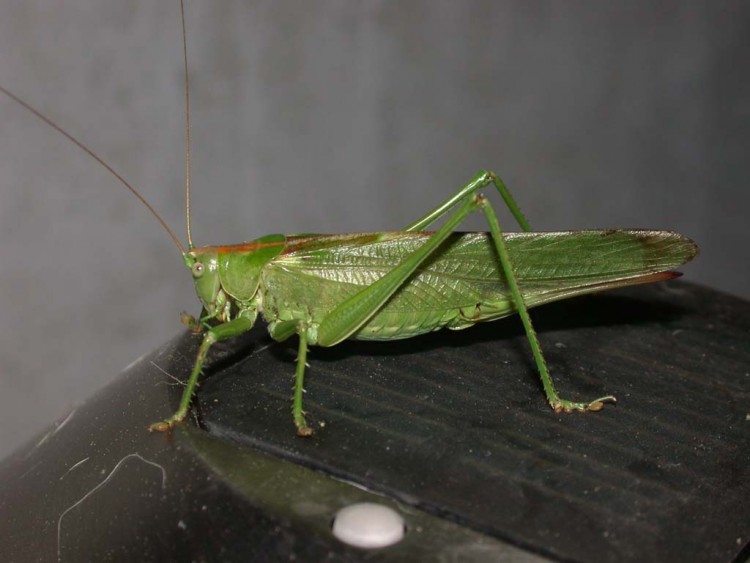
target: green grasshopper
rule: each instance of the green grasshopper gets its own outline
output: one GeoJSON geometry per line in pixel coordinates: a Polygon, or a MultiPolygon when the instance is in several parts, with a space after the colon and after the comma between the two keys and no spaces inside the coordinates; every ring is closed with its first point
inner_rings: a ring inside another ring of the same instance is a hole
{"type": "MultiPolygon", "coordinates": [[[[681,274],[670,271],[696,257],[698,247],[688,238],[670,231],[632,230],[601,230],[534,233],[506,186],[494,172],[480,171],[465,186],[425,215],[399,231],[346,234],[271,235],[236,245],[194,247],[190,230],[189,169],[186,187],[187,250],[160,216],[136,190],[89,148],[2,86],[1,91],[64,135],[104,166],[149,209],[173,239],[192,275],[203,310],[200,318],[183,318],[194,330],[205,333],[176,412],[169,417],[148,427],[153,431],[166,431],[186,418],[208,353],[213,343],[241,335],[252,328],[260,314],[268,324],[269,335],[279,343],[295,335],[299,338],[292,413],[298,436],[312,435],[303,410],[303,390],[308,346],[333,346],[346,339],[387,340],[407,338],[444,328],[458,330],[518,313],[521,318],[549,405],[556,412],[597,411],[616,399],[610,395],[579,403],[559,397],[527,309],[545,303],[612,288],[671,279],[681,274]],[[523,232],[504,233],[491,204],[479,191],[485,188],[496,189],[523,232]],[[482,213],[487,221],[489,232],[458,233],[454,230],[473,212],[482,213]],[[441,218],[445,222],[436,231],[425,231],[441,218]]],[[[189,108],[186,48],[185,56],[187,144],[189,148],[189,108]]]]}
{"type": "Polygon", "coordinates": [[[682,235],[668,231],[618,230],[554,232],[533,232],[504,183],[492,172],[482,171],[450,198],[401,231],[329,235],[269,235],[251,242],[228,246],[189,247],[182,257],[191,271],[205,315],[192,323],[206,326],[205,334],[177,411],[170,418],[152,425],[151,430],[166,430],[186,417],[207,354],[213,343],[249,332],[261,313],[274,340],[283,341],[296,334],[299,339],[292,417],[300,436],[313,434],[304,417],[302,398],[308,345],[333,346],[348,338],[366,340],[387,340],[407,338],[443,328],[456,330],[518,313],[524,326],[548,402],[555,412],[597,411],[616,398],[607,395],[584,403],[561,399],[553,383],[527,308],[604,289],[671,279],[680,274],[669,270],[694,258],[697,245],[682,235]],[[477,191],[486,186],[495,186],[524,232],[503,233],[490,202],[477,191]],[[453,231],[471,212],[483,212],[489,225],[489,232],[457,233],[453,231]],[[422,230],[448,214],[444,223],[435,233],[422,230]]]}

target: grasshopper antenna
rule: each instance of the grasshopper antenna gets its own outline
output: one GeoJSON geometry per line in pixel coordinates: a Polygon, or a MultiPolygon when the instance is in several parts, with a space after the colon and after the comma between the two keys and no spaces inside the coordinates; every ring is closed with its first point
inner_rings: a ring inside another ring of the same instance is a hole
{"type": "Polygon", "coordinates": [[[188,247],[191,251],[194,247],[191,232],[191,216],[190,209],[191,205],[190,196],[190,109],[189,78],[187,52],[186,30],[184,0],[180,0],[182,31],[185,94],[185,162],[186,184],[185,190],[186,206],[186,222],[188,247]]]}
{"type": "Polygon", "coordinates": [[[139,192],[97,154],[71,134],[58,125],[39,111],[2,86],[0,86],[0,92],[14,101],[51,127],[66,137],[96,161],[117,179],[148,209],[159,222],[173,240],[180,252],[184,255],[185,251],[183,246],[179,240],[163,219],[139,192]]]}

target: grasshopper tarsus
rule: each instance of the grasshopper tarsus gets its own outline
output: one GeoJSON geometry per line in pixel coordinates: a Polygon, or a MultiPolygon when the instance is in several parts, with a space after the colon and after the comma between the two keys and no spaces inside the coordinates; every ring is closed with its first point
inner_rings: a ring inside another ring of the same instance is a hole
{"type": "Polygon", "coordinates": [[[297,435],[301,437],[308,437],[314,435],[314,430],[308,425],[304,415],[307,413],[301,411],[297,412],[294,408],[293,410],[293,415],[294,423],[297,429],[297,435]]]}
{"type": "Polygon", "coordinates": [[[610,395],[601,397],[589,403],[589,410],[593,411],[595,412],[604,408],[604,405],[608,403],[616,406],[617,400],[615,396],[610,395]]]}
{"type": "Polygon", "coordinates": [[[180,418],[173,416],[171,418],[151,424],[148,428],[148,432],[171,432],[175,425],[182,422],[184,418],[184,416],[180,418]]]}
{"type": "Polygon", "coordinates": [[[589,402],[576,402],[559,399],[551,404],[552,407],[555,413],[589,412],[597,412],[603,410],[606,403],[616,404],[617,400],[614,396],[608,395],[599,398],[589,402]]]}
{"type": "Polygon", "coordinates": [[[201,321],[192,315],[185,312],[180,313],[180,322],[188,327],[191,332],[195,334],[200,334],[203,330],[203,325],[201,321]]]}
{"type": "Polygon", "coordinates": [[[297,435],[301,437],[307,437],[311,436],[315,433],[314,432],[312,428],[306,425],[302,426],[298,426],[297,429],[297,435]]]}
{"type": "Polygon", "coordinates": [[[166,432],[171,430],[174,424],[166,421],[159,421],[161,422],[154,423],[148,426],[148,432],[166,432]]]}

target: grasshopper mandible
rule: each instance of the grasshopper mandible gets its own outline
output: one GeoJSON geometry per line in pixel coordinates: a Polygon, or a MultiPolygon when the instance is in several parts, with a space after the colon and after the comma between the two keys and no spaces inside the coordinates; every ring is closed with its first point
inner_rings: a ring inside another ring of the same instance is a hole
{"type": "MultiPolygon", "coordinates": [[[[203,311],[199,318],[186,319],[192,328],[204,335],[176,413],[150,426],[149,430],[166,431],[186,418],[208,353],[214,343],[246,333],[262,315],[274,340],[283,341],[296,335],[299,340],[293,399],[293,421],[300,436],[310,436],[313,431],[304,418],[303,389],[308,346],[333,346],[346,339],[388,340],[412,337],[442,328],[463,329],[480,322],[496,320],[517,313],[521,318],[549,405],[557,412],[597,411],[616,399],[610,395],[580,402],[563,399],[556,390],[528,311],[531,307],[574,296],[612,288],[671,279],[679,275],[671,270],[695,258],[698,246],[688,238],[670,231],[634,230],[605,230],[554,232],[534,232],[502,180],[493,172],[481,171],[454,194],[400,231],[328,235],[271,235],[236,245],[195,247],[190,230],[189,165],[186,185],[187,249],[141,194],[84,144],[1,86],[1,91],[59,131],[103,165],[149,209],[173,239],[191,273],[203,311]],[[509,234],[502,229],[492,205],[479,191],[485,188],[497,191],[523,232],[509,234]],[[461,233],[455,231],[470,213],[484,214],[489,232],[461,233]],[[425,231],[441,219],[445,222],[435,231],[425,231]]],[[[182,13],[186,103],[186,160],[189,164],[189,103],[184,7],[182,13]]]]}

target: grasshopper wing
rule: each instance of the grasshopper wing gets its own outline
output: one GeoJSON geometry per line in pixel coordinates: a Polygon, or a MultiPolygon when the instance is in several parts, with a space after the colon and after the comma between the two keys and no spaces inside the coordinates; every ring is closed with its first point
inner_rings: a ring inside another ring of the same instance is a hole
{"type": "MultiPolygon", "coordinates": [[[[574,296],[622,286],[670,279],[679,275],[671,270],[692,259],[697,253],[697,246],[689,239],[675,232],[636,230],[595,230],[589,231],[506,233],[505,238],[524,300],[529,307],[574,296]]],[[[483,321],[498,319],[516,312],[489,234],[479,233],[456,233],[419,267],[412,277],[383,305],[353,337],[361,339],[382,339],[405,338],[444,327],[458,329],[483,321]]],[[[288,238],[286,250],[272,262],[264,273],[262,283],[264,310],[272,309],[275,319],[320,322],[337,304],[380,278],[422,244],[431,232],[385,232],[368,234],[299,236],[288,238]]]]}

